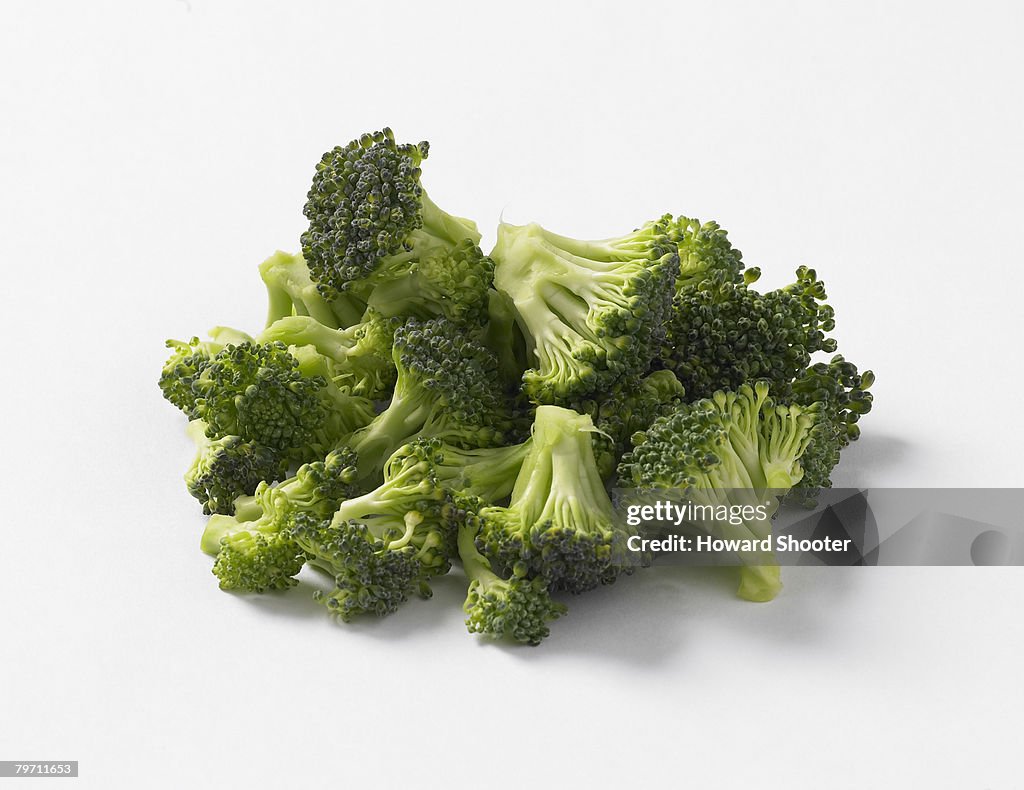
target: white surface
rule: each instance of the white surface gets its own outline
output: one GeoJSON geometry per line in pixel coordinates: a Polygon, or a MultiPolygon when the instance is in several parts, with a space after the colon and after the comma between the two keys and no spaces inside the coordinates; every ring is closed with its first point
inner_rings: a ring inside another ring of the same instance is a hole
{"type": "Polygon", "coordinates": [[[838,477],[850,485],[1013,486],[1022,484],[1020,397],[1020,221],[1023,205],[1021,8],[1016,3],[747,3],[286,4],[165,0],[161,2],[5,3],[0,11],[0,237],[3,241],[5,352],[0,594],[0,759],[80,759],[82,787],[599,787],[670,783],[695,787],[1018,787],[1024,590],[1022,569],[787,571],[783,596],[763,607],[734,600],[729,576],[654,570],[577,600],[546,644],[534,651],[482,644],[462,631],[459,578],[441,579],[433,602],[413,602],[392,619],[335,627],[302,589],[256,600],[219,593],[197,544],[203,521],[178,481],[190,457],[180,417],[161,401],[155,383],[166,336],[185,337],[219,323],[258,327],[264,298],[254,265],[275,248],[295,248],[311,167],[325,148],[388,123],[402,139],[433,142],[424,182],[440,206],[478,219],[490,243],[498,213],[580,236],[611,235],[667,210],[720,220],[771,286],[802,262],[816,266],[829,284],[845,354],[877,371],[876,408],[838,477]]]}

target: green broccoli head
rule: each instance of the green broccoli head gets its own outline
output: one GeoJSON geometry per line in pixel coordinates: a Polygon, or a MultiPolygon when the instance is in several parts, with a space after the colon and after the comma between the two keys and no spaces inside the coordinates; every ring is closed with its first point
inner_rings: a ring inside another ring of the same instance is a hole
{"type": "Polygon", "coordinates": [[[515,417],[510,400],[503,391],[497,372],[497,362],[493,355],[461,327],[443,318],[423,322],[411,319],[395,332],[393,357],[398,374],[391,404],[368,425],[354,434],[348,443],[359,455],[362,480],[373,484],[379,480],[383,463],[397,448],[419,437],[437,437],[455,446],[474,447],[501,444],[515,427],[515,417]]]}
{"type": "Polygon", "coordinates": [[[391,548],[386,541],[374,536],[366,525],[356,521],[323,520],[307,517],[297,520],[291,535],[306,553],[311,564],[334,577],[335,587],[329,594],[319,590],[315,593],[316,600],[323,602],[330,611],[346,622],[361,614],[387,615],[393,613],[415,592],[420,571],[414,546],[407,545],[391,548]]]}
{"type": "Polygon", "coordinates": [[[762,294],[741,283],[727,282],[682,291],[676,298],[667,329],[667,337],[660,356],[660,363],[675,373],[690,399],[708,398],[716,391],[734,389],[744,383],[766,379],[779,394],[810,363],[811,355],[820,350],[832,352],[836,347],[835,340],[825,336],[835,327],[833,309],[825,303],[825,288],[813,269],[799,267],[796,282],[789,286],[762,294]]]}
{"type": "Polygon", "coordinates": [[[873,397],[869,390],[874,382],[874,374],[870,371],[859,373],[857,367],[838,354],[828,363],[817,363],[808,368],[792,383],[787,401],[806,408],[817,408],[818,420],[801,462],[805,475],[786,500],[807,506],[814,506],[817,492],[832,485],[831,473],[839,461],[841,451],[860,436],[859,418],[871,410],[873,397]]]}
{"type": "Polygon", "coordinates": [[[589,415],[593,418],[597,431],[593,436],[594,453],[602,479],[609,480],[614,474],[616,466],[623,453],[630,448],[630,440],[633,434],[648,427],[655,418],[670,411],[684,395],[684,389],[674,374],[668,370],[658,370],[638,381],[631,379],[619,382],[606,393],[600,393],[590,398],[574,400],[570,405],[575,411],[589,415]]]}
{"type": "Polygon", "coordinates": [[[362,612],[383,615],[392,612],[415,592],[430,596],[429,578],[448,572],[455,550],[449,495],[437,482],[433,470],[440,443],[436,440],[421,440],[402,447],[386,462],[384,482],[371,492],[342,501],[330,519],[304,523],[292,536],[310,557],[312,563],[334,577],[336,588],[332,593],[320,596],[327,606],[345,621],[362,612]]]}
{"type": "MultiPolygon", "coordinates": [[[[698,220],[680,216],[676,219],[673,229],[673,238],[677,244],[680,259],[679,274],[676,281],[676,290],[680,292],[695,288],[706,282],[727,283],[739,283],[744,279],[742,253],[732,245],[728,238],[728,233],[713,221],[702,223],[698,220]]],[[[752,269],[748,274],[748,281],[756,279],[758,272],[752,269]]]]}
{"type": "Polygon", "coordinates": [[[219,581],[222,590],[263,593],[269,590],[288,589],[297,583],[295,577],[307,561],[303,551],[290,537],[290,522],[295,514],[288,514],[281,517],[243,521],[227,516],[212,516],[208,524],[203,539],[204,546],[216,545],[216,558],[212,571],[219,581]]]}
{"type": "Polygon", "coordinates": [[[344,146],[338,146],[324,154],[317,166],[304,210],[310,226],[301,238],[302,250],[313,280],[318,283],[321,292],[329,300],[361,283],[381,269],[423,259],[438,248],[453,247],[467,239],[476,245],[480,238],[473,222],[446,214],[431,201],[420,184],[421,164],[428,154],[429,143],[397,144],[390,128],[379,132],[366,134],[344,146]]]}
{"type": "MultiPolygon", "coordinates": [[[[801,462],[821,417],[818,406],[778,405],[769,395],[769,384],[759,381],[752,386],[743,385],[733,392],[717,392],[712,398],[678,406],[672,413],[658,418],[647,430],[633,436],[634,448],[624,456],[618,470],[620,486],[644,490],[681,489],[696,503],[716,505],[744,505],[760,503],[765,493],[777,497],[799,483],[805,474],[801,462]]],[[[771,600],[781,587],[777,566],[770,554],[753,556],[741,569],[740,595],[750,600],[771,600]]],[[[762,539],[770,535],[770,519],[715,523],[723,538],[762,539]]]]}
{"type": "Polygon", "coordinates": [[[495,286],[513,300],[528,347],[529,360],[534,366],[523,377],[525,391],[538,403],[557,404],[607,389],[620,379],[644,374],[663,340],[663,325],[669,314],[679,259],[673,239],[673,219],[668,215],[622,237],[601,241],[580,241],[553,234],[536,224],[525,226],[500,225],[495,251],[495,286]]]}
{"type": "Polygon", "coordinates": [[[488,292],[493,282],[494,262],[482,253],[474,241],[466,239],[454,246],[440,246],[430,249],[420,256],[406,260],[404,256],[392,259],[380,267],[367,282],[372,289],[368,298],[368,304],[386,316],[409,316],[424,319],[440,316],[465,324],[478,324],[486,315],[488,292]]]}
{"type": "Polygon", "coordinates": [[[333,382],[331,361],[316,353],[312,346],[287,347],[282,343],[243,343],[228,345],[214,357],[192,384],[196,397],[195,414],[206,421],[212,436],[235,435],[278,451],[290,458],[302,460],[320,456],[357,428],[368,423],[374,414],[371,401],[341,392],[333,382]]]}
{"type": "Polygon", "coordinates": [[[476,544],[481,522],[475,514],[485,503],[470,496],[457,499],[457,508],[462,517],[458,529],[458,553],[469,583],[468,592],[463,608],[467,616],[466,623],[469,633],[478,633],[497,638],[509,638],[522,643],[537,645],[550,634],[549,623],[566,613],[566,607],[551,600],[547,581],[542,577],[528,578],[521,566],[504,579],[493,571],[490,561],[480,552],[476,544]]]}
{"type": "Polygon", "coordinates": [[[624,455],[618,470],[619,482],[625,487],[645,489],[788,489],[801,480],[804,473],[799,463],[821,414],[817,408],[777,404],[769,395],[769,383],[761,381],[751,385],[743,385],[731,392],[719,391],[712,398],[678,405],[672,412],[656,419],[649,428],[633,436],[633,449],[624,455]]]}
{"type": "Polygon", "coordinates": [[[197,455],[184,477],[189,493],[202,503],[204,514],[230,514],[234,512],[234,501],[240,496],[253,494],[259,484],[264,481],[272,482],[284,475],[287,469],[287,462],[278,451],[252,442],[247,442],[237,436],[228,436],[212,439],[208,436],[206,423],[200,419],[189,423],[188,433],[197,445],[197,455]]]}
{"type": "Polygon", "coordinates": [[[164,397],[188,416],[190,420],[197,419],[196,404],[197,393],[194,388],[194,383],[216,355],[231,343],[250,342],[254,339],[244,332],[227,327],[216,327],[210,330],[211,340],[201,342],[198,337],[192,337],[188,342],[170,339],[166,341],[166,347],[173,349],[173,353],[163,367],[159,381],[159,386],[164,397]]]}
{"type": "Polygon", "coordinates": [[[256,340],[262,343],[280,342],[288,346],[312,346],[317,353],[331,360],[330,374],[332,381],[344,392],[361,397],[378,400],[388,397],[393,389],[397,373],[392,356],[394,333],[401,322],[396,319],[386,318],[373,309],[368,309],[359,323],[344,329],[333,329],[308,316],[291,316],[278,319],[263,330],[256,340]]]}
{"type": "Polygon", "coordinates": [[[578,593],[612,582],[623,572],[628,572],[626,546],[629,534],[614,524],[611,503],[596,465],[591,438],[595,429],[591,417],[552,405],[537,408],[530,448],[524,460],[507,507],[487,507],[480,510],[482,524],[480,541],[484,554],[494,561],[501,573],[543,577],[553,588],[578,593]]]}
{"type": "Polygon", "coordinates": [[[255,592],[287,588],[295,584],[294,577],[306,562],[306,555],[293,537],[296,523],[330,518],[342,501],[357,494],[355,458],[351,451],[343,449],[330,453],[324,460],[303,464],[294,476],[273,487],[264,482],[257,487],[253,502],[238,508],[235,518],[213,516],[209,521],[202,540],[203,550],[217,557],[212,572],[219,578],[222,589],[255,592]]]}

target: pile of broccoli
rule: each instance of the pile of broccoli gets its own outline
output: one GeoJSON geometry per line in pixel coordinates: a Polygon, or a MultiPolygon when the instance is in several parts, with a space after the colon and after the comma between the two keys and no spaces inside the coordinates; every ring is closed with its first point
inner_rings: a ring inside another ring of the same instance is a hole
{"type": "MultiPolygon", "coordinates": [[[[327,151],[317,165],[303,211],[309,224],[296,254],[276,252],[258,268],[268,292],[267,324],[255,335],[218,326],[206,340],[173,341],[158,383],[165,398],[185,414],[197,451],[184,480],[209,519],[200,541],[222,589],[253,593],[289,589],[305,567],[324,578],[315,597],[342,621],[391,613],[413,596],[430,596],[432,579],[459,565],[466,578],[465,620],[469,631],[535,645],[548,636],[550,623],[566,613],[565,595],[586,592],[652,563],[628,548],[632,531],[617,514],[610,491],[676,489],[697,500],[719,503],[759,491],[804,504],[829,484],[841,450],[858,437],[858,418],[871,408],[873,376],[838,355],[821,362],[814,355],[836,351],[834,314],[816,272],[801,266],[792,285],[768,292],[754,289],[759,276],[716,223],[665,214],[615,238],[581,242],[538,226],[499,224],[496,247],[485,256],[475,222],[449,214],[431,201],[420,181],[428,143],[399,144],[389,128],[327,151]]],[[[750,600],[770,600],[781,588],[779,569],[770,556],[758,556],[739,569],[739,595],[750,600]]],[[[754,524],[730,528],[738,535],[756,534],[770,527],[754,524]]]]}

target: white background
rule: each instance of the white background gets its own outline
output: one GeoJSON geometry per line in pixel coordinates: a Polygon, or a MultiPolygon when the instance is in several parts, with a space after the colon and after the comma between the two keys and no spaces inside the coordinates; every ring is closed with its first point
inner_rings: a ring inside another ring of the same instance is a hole
{"type": "Polygon", "coordinates": [[[719,219],[769,286],[784,284],[799,263],[815,265],[828,282],[843,352],[877,372],[876,405],[836,482],[869,486],[1016,486],[1021,484],[1020,228],[1024,200],[1022,11],[1016,3],[527,3],[7,2],[0,7],[0,220],[4,335],[0,477],[0,759],[80,759],[83,787],[450,787],[587,786],[1020,788],[1024,578],[1021,569],[786,570],[783,595],[768,606],[736,601],[729,574],[652,570],[581,598],[537,650],[485,644],[463,632],[460,577],[441,579],[432,602],[415,601],[391,618],[339,627],[311,599],[309,581],[287,595],[244,599],[220,592],[197,545],[204,521],[179,480],[191,457],[180,416],[161,400],[156,384],[165,337],[186,337],[219,323],[258,329],[265,309],[256,264],[276,248],[295,249],[312,166],[325,149],[387,123],[402,140],[433,142],[423,181],[439,206],[478,219],[489,245],[498,215],[584,237],[615,235],[666,211],[719,219]]]}

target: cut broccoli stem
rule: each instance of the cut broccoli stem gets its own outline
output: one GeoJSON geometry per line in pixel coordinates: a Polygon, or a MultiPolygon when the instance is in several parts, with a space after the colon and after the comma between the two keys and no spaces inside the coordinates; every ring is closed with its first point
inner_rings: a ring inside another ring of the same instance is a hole
{"type": "MultiPolygon", "coordinates": [[[[236,510],[236,516],[217,514],[211,515],[201,536],[200,547],[203,552],[212,556],[216,556],[220,553],[222,539],[232,533],[244,528],[248,524],[252,523],[256,519],[239,518],[236,510]]],[[[251,516],[252,512],[247,512],[245,516],[251,516]]]]}

